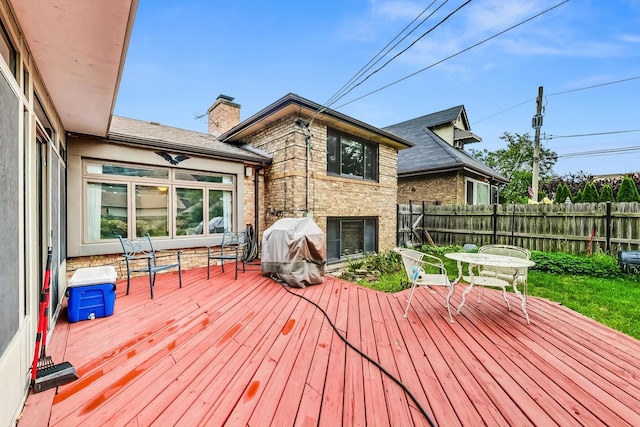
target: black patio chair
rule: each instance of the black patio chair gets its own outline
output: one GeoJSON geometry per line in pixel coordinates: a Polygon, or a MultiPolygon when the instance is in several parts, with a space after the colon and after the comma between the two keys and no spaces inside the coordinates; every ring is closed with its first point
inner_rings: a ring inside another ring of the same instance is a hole
{"type": "Polygon", "coordinates": [[[182,287],[181,266],[181,251],[162,254],[154,248],[149,234],[147,232],[146,239],[131,240],[118,235],[122,246],[127,269],[127,287],[126,294],[129,295],[130,281],[131,273],[142,272],[146,272],[149,276],[150,290],[151,298],[154,299],[154,286],[156,277],[156,273],[175,268],[178,268],[179,278],[179,286],[182,287]],[[177,262],[173,262],[173,257],[177,257],[177,262]]]}
{"type": "Polygon", "coordinates": [[[207,246],[207,278],[210,279],[210,268],[211,260],[221,261],[222,269],[223,274],[225,261],[230,260],[235,262],[235,278],[237,281],[239,266],[239,262],[242,266],[242,271],[245,272],[245,253],[247,245],[246,237],[246,232],[224,232],[221,243],[218,245],[207,246]]]}

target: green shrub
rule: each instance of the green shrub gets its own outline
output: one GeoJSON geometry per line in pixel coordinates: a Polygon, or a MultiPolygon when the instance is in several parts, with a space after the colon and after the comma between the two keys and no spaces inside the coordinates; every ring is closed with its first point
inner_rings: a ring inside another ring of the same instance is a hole
{"type": "Polygon", "coordinates": [[[557,203],[565,203],[568,196],[571,201],[571,192],[569,188],[566,183],[562,183],[556,188],[556,192],[554,197],[554,201],[557,203]]]}
{"type": "Polygon", "coordinates": [[[602,189],[602,193],[601,191],[599,202],[614,202],[615,200],[612,188],[610,184],[605,184],[602,189]]]}
{"type": "Polygon", "coordinates": [[[605,254],[597,254],[589,257],[556,252],[552,253],[536,251],[532,251],[531,258],[536,264],[532,269],[555,274],[582,275],[606,278],[610,278],[620,276],[621,272],[616,258],[605,254]]]}
{"type": "Polygon", "coordinates": [[[582,195],[582,202],[588,203],[598,202],[600,197],[597,189],[595,185],[591,180],[585,184],[582,195]]]}
{"type": "Polygon", "coordinates": [[[622,181],[618,190],[616,200],[618,202],[636,202],[640,201],[640,196],[637,188],[634,181],[629,176],[625,176],[622,181]]]}

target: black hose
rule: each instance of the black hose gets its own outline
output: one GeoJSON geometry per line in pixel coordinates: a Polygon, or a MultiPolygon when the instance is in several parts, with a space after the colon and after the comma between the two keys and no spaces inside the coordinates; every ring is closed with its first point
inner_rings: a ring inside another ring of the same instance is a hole
{"type": "Polygon", "coordinates": [[[258,246],[257,237],[254,228],[251,224],[247,224],[246,235],[246,249],[243,255],[242,260],[244,263],[248,263],[257,259],[258,255],[258,246]]]}
{"type": "Polygon", "coordinates": [[[399,379],[394,376],[381,365],[370,357],[357,348],[342,335],[340,333],[335,325],[331,320],[325,310],[320,307],[317,303],[300,294],[291,291],[287,286],[287,285],[277,278],[272,275],[271,278],[275,281],[281,284],[286,291],[310,303],[319,309],[331,326],[338,337],[349,347],[367,360],[375,366],[385,375],[397,384],[411,399],[416,405],[418,409],[426,419],[431,427],[435,427],[437,426],[417,399],[406,386],[399,379]]]}

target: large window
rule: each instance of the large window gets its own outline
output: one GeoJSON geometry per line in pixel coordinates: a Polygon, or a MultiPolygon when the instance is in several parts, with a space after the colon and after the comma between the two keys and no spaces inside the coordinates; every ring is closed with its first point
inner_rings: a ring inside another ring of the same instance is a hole
{"type": "Polygon", "coordinates": [[[467,178],[466,181],[466,203],[469,205],[485,205],[490,204],[489,198],[490,194],[490,188],[489,184],[479,181],[467,178]]]}
{"type": "Polygon", "coordinates": [[[331,129],[327,131],[327,170],[328,174],[369,180],[378,180],[378,145],[367,143],[354,138],[331,129]]]}
{"type": "Polygon", "coordinates": [[[353,217],[349,218],[327,218],[327,256],[328,260],[335,260],[372,253],[377,251],[377,220],[374,218],[368,218],[353,217]]]}
{"type": "Polygon", "coordinates": [[[117,238],[118,235],[133,237],[142,237],[148,234],[154,237],[183,237],[209,235],[233,230],[235,179],[230,175],[188,171],[157,167],[110,163],[86,160],[84,164],[85,220],[84,242],[94,242],[117,238]]]}

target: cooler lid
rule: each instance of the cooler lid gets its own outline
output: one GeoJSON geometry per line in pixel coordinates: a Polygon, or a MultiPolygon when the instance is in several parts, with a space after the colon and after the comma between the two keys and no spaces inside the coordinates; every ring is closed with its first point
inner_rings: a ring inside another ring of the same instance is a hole
{"type": "Polygon", "coordinates": [[[100,266],[96,267],[91,267],[81,268],[75,271],[72,277],[68,283],[68,287],[77,287],[89,285],[106,284],[115,284],[117,276],[117,274],[114,266],[100,266]]]}

